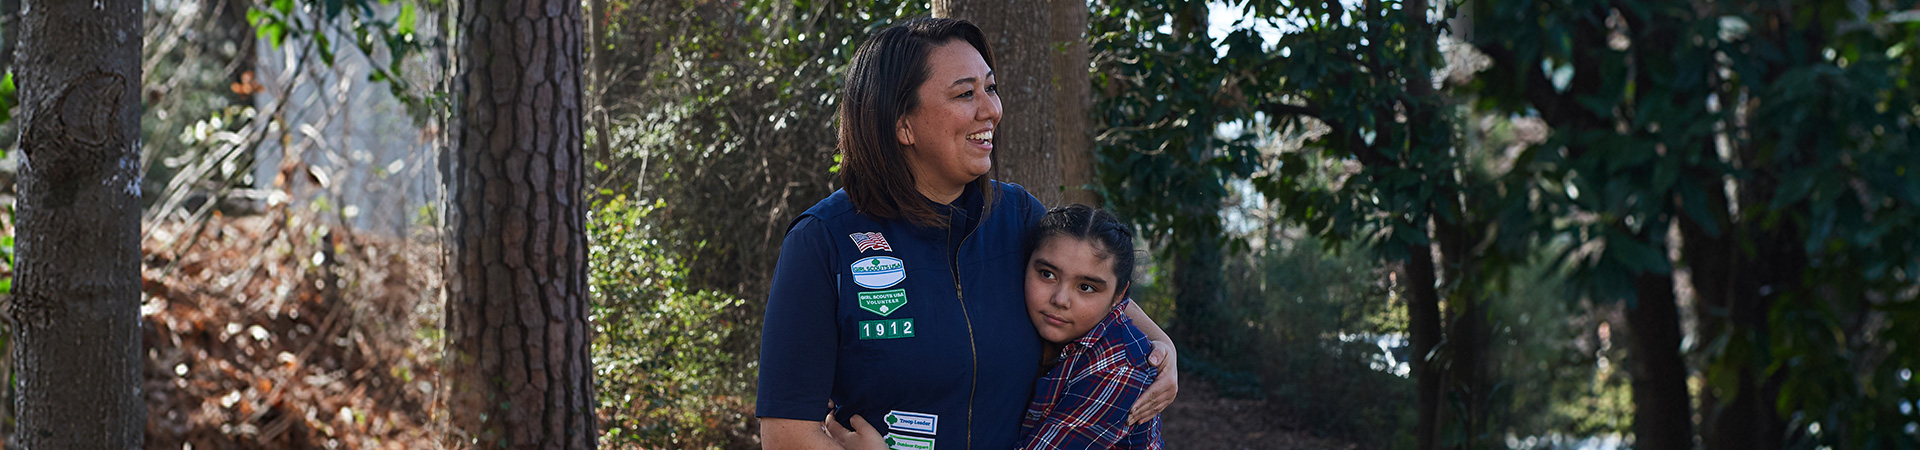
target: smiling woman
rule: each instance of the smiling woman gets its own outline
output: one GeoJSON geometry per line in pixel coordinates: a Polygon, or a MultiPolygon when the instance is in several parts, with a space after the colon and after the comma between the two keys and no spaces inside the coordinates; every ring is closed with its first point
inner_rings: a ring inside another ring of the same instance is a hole
{"type": "MultiPolygon", "coordinates": [[[[881,31],[862,44],[853,57],[840,106],[839,146],[844,187],[796,218],[783,241],[765,313],[757,410],[766,449],[839,447],[822,429],[823,421],[863,420],[861,426],[884,429],[893,448],[1012,449],[1039,370],[1041,340],[1027,317],[1020,280],[1025,266],[1024,236],[1037,225],[1045,208],[1021,187],[989,179],[995,160],[994,132],[1003,114],[994,75],[993,53],[979,29],[962,19],[917,19],[881,31]]],[[[1172,347],[1158,327],[1139,315],[1169,376],[1154,385],[1158,396],[1132,411],[1151,418],[1170,401],[1174,390],[1172,347]]]]}

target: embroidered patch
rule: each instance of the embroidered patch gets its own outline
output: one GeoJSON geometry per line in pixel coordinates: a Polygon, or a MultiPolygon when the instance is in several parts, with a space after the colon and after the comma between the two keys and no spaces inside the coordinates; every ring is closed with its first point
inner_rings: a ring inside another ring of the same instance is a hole
{"type": "Polygon", "coordinates": [[[891,431],[906,431],[927,434],[936,434],[937,424],[937,415],[893,410],[886,415],[884,419],[891,431]]]}
{"type": "Polygon", "coordinates": [[[883,316],[889,315],[908,302],[903,288],[883,291],[871,291],[858,293],[858,306],[862,309],[883,316]]]}
{"type": "Polygon", "coordinates": [[[861,253],[871,250],[893,251],[889,244],[881,233],[877,232],[868,232],[864,233],[853,233],[849,236],[856,245],[861,253]]]}
{"type": "Polygon", "coordinates": [[[914,322],[913,318],[859,321],[860,333],[859,340],[909,338],[914,337],[914,322]]]}
{"type": "Polygon", "coordinates": [[[882,289],[895,286],[905,278],[904,265],[900,259],[886,256],[877,256],[860,259],[850,265],[850,270],[856,283],[861,286],[872,289],[882,289]]]}
{"type": "Polygon", "coordinates": [[[933,450],[935,441],[931,439],[911,437],[900,435],[890,435],[885,438],[885,442],[890,450],[933,450]]]}

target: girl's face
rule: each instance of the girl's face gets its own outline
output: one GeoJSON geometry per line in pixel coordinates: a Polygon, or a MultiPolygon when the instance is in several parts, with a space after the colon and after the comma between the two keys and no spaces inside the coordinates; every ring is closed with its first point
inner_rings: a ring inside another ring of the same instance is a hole
{"type": "Polygon", "coordinates": [[[1108,313],[1125,285],[1117,284],[1111,255],[1088,240],[1063,236],[1044,237],[1030,257],[1025,278],[1026,303],[1030,319],[1041,337],[1049,342],[1062,344],[1081,338],[1108,313]]]}
{"type": "Polygon", "coordinates": [[[922,190],[945,191],[968,183],[987,173],[992,168],[993,132],[1002,113],[992,71],[978,51],[964,40],[954,40],[933,48],[928,57],[928,79],[916,89],[918,106],[901,118],[896,130],[899,143],[906,149],[908,163],[922,190]]]}

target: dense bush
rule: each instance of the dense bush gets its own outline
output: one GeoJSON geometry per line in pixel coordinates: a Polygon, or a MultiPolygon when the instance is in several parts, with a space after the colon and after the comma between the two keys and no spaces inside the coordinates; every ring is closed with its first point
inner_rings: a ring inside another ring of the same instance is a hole
{"type": "Polygon", "coordinates": [[[686,263],[660,248],[657,230],[649,218],[662,204],[638,204],[622,195],[598,203],[590,219],[590,288],[593,298],[593,357],[604,444],[614,448],[738,448],[751,445],[751,384],[755,354],[739,352],[757,338],[757,328],[742,328],[732,317],[747,306],[744,300],[716,292],[689,288],[686,263]]]}
{"type": "Polygon", "coordinates": [[[1228,279],[1241,281],[1225,287],[1229,315],[1239,319],[1228,332],[1229,355],[1260,355],[1256,357],[1222,358],[1222,369],[1240,369],[1258,377],[1258,394],[1299,417],[1305,426],[1322,433],[1371,447],[1381,447],[1399,433],[1381,433],[1380,430],[1402,430],[1411,427],[1413,382],[1404,375],[1405,353],[1393,354],[1378,342],[1404,342],[1405,317],[1396,293],[1388,281],[1387,270],[1357,252],[1328,253],[1316,240],[1306,238],[1276,243],[1260,254],[1247,255],[1227,264],[1228,279]]]}

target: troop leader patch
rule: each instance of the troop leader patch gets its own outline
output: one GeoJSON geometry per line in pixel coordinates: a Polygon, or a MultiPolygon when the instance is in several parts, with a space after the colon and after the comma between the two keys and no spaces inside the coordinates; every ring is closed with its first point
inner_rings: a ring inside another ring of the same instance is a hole
{"type": "Polygon", "coordinates": [[[884,421],[888,424],[890,431],[903,431],[927,434],[936,434],[937,426],[937,415],[896,410],[892,410],[885,416],[884,421]]]}

